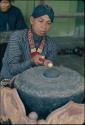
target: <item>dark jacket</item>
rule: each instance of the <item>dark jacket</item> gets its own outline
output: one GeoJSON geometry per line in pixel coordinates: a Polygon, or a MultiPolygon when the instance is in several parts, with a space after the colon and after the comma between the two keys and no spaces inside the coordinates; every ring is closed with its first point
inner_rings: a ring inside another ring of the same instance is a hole
{"type": "Polygon", "coordinates": [[[19,9],[16,7],[12,5],[11,4],[11,8],[6,12],[4,12],[0,11],[0,31],[10,31],[23,29],[27,28],[27,27],[22,14],[20,10],[21,9],[19,9]]]}

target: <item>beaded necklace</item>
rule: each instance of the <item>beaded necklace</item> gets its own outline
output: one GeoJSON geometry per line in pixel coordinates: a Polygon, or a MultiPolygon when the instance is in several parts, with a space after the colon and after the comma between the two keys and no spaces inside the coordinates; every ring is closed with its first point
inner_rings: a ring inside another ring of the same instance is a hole
{"type": "Polygon", "coordinates": [[[42,40],[40,45],[38,49],[35,48],[35,43],[33,37],[33,35],[31,29],[28,31],[28,38],[31,51],[31,56],[32,58],[37,55],[41,55],[42,52],[45,46],[45,39],[42,40]]]}

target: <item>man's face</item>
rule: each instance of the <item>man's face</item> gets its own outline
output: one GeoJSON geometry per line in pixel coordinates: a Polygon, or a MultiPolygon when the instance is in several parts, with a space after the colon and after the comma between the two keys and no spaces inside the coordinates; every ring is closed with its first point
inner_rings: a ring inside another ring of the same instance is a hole
{"type": "Polygon", "coordinates": [[[0,3],[0,10],[3,12],[7,12],[9,9],[11,5],[9,1],[7,0],[2,0],[0,3]]]}
{"type": "Polygon", "coordinates": [[[46,33],[47,35],[47,33],[49,30],[51,25],[51,21],[48,15],[43,15],[45,16],[41,16],[37,18],[35,18],[31,17],[30,20],[30,22],[32,26],[33,31],[38,35],[40,36],[44,36],[46,33]]]}

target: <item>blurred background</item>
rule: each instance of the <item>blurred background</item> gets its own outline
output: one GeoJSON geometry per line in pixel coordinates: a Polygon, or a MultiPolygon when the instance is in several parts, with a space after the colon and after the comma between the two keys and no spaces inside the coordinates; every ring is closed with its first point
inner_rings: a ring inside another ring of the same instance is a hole
{"type": "Polygon", "coordinates": [[[69,0],[68,1],[62,0],[22,0],[24,1],[20,0],[16,0],[12,3],[16,6],[21,9],[22,12],[24,16],[25,20],[28,26],[29,24],[29,18],[32,12],[34,7],[39,4],[47,4],[51,6],[54,10],[55,14],[55,18],[51,31],[50,29],[49,35],[54,36],[73,36],[71,35],[80,36],[84,36],[84,1],[82,0],[71,0],[73,1],[69,0]]]}

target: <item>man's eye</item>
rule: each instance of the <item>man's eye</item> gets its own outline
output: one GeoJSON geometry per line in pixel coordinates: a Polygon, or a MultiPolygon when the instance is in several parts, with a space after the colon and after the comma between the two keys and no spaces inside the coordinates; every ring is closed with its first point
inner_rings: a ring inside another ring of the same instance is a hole
{"type": "Polygon", "coordinates": [[[39,22],[43,22],[43,20],[39,20],[39,22]]]}
{"type": "Polygon", "coordinates": [[[51,25],[51,22],[48,22],[48,25],[51,25]]]}

